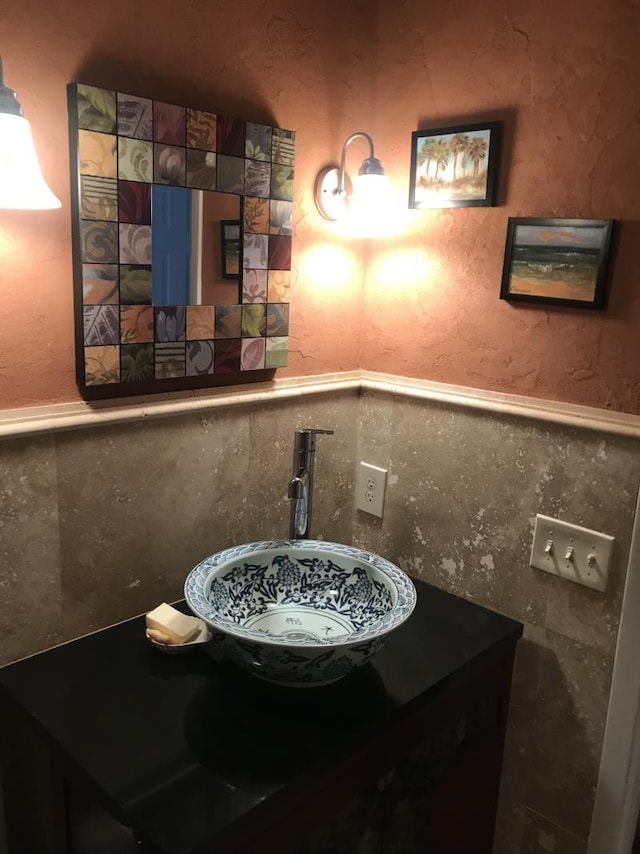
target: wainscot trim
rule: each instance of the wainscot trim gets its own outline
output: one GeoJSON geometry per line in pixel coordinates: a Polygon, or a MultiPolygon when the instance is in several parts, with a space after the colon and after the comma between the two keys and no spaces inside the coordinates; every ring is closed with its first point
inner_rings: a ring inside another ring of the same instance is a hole
{"type": "Polygon", "coordinates": [[[611,434],[640,438],[640,416],[566,403],[365,371],[348,371],[304,377],[287,378],[249,386],[228,387],[220,390],[210,389],[131,398],[126,401],[72,402],[0,411],[0,438],[12,438],[124,423],[152,418],[291,399],[308,395],[338,393],[347,391],[383,393],[525,418],[611,434]]]}
{"type": "Polygon", "coordinates": [[[361,371],[361,389],[382,392],[453,405],[510,415],[617,435],[640,438],[640,415],[636,415],[580,405],[448,384],[365,371],[361,371]]]}

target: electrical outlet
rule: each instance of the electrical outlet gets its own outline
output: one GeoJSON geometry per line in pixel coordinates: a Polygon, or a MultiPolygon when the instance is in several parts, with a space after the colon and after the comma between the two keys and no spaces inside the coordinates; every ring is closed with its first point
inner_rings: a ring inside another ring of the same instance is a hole
{"type": "Polygon", "coordinates": [[[360,462],[357,490],[357,509],[378,517],[383,517],[387,475],[387,470],[362,462],[360,462]]]}
{"type": "Polygon", "coordinates": [[[531,566],[602,592],[606,590],[610,561],[614,540],[611,536],[580,527],[560,520],[538,514],[536,518],[536,523],[530,561],[531,566]]]}

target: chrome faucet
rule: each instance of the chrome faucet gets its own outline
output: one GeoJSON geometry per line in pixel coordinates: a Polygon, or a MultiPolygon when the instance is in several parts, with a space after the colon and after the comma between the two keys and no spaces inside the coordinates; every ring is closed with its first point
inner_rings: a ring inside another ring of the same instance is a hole
{"type": "Polygon", "coordinates": [[[310,531],[313,491],[315,448],[316,434],[333,434],[334,430],[316,429],[295,430],[294,439],[293,474],[288,487],[288,495],[291,502],[289,539],[301,539],[310,538],[310,531]]]}

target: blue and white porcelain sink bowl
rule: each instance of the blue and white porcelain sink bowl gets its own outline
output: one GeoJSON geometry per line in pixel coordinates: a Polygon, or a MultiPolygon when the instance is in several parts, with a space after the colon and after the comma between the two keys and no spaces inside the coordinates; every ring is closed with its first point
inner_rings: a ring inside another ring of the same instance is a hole
{"type": "Polygon", "coordinates": [[[224,636],[226,649],[232,659],[262,679],[286,686],[319,686],[336,681],[367,661],[383,645],[389,634],[410,616],[416,603],[415,587],[404,572],[384,558],[359,549],[336,543],[310,540],[250,542],[230,548],[206,558],[191,571],[185,582],[185,598],[190,609],[210,627],[224,636]]]}

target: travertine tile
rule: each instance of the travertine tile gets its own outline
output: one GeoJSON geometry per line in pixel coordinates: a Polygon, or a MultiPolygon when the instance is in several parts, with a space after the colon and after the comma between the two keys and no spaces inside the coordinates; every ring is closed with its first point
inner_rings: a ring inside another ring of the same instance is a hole
{"type": "Polygon", "coordinates": [[[497,812],[493,854],[519,854],[524,830],[527,783],[527,772],[530,748],[530,709],[511,705],[510,709],[504,748],[500,792],[497,812]]]}
{"type": "Polygon", "coordinates": [[[607,589],[605,594],[578,585],[553,578],[547,616],[547,627],[613,655],[615,647],[640,476],[640,459],[637,442],[617,437],[608,437],[585,431],[572,431],[568,442],[562,482],[562,498],[558,515],[567,521],[606,533],[616,538],[607,589]]]}
{"type": "Polygon", "coordinates": [[[3,664],[55,644],[61,640],[60,565],[58,528],[56,466],[53,440],[48,438],[21,439],[0,442],[0,589],[1,599],[0,622],[3,640],[0,660],[3,664]]]}
{"type": "Polygon", "coordinates": [[[58,437],[64,635],[69,638],[144,611],[162,601],[180,599],[186,574],[202,557],[246,539],[248,524],[246,508],[249,461],[249,418],[239,409],[97,429],[58,437]]]}
{"type": "Polygon", "coordinates": [[[252,524],[251,539],[288,538],[290,506],[287,491],[292,474],[294,432],[302,428],[334,429],[334,435],[322,435],[316,438],[314,496],[312,512],[311,535],[315,538],[350,543],[352,538],[352,522],[355,497],[354,478],[358,415],[358,398],[355,392],[327,395],[282,403],[271,403],[251,410],[251,447],[250,468],[253,487],[247,496],[252,524]]]}
{"type": "Polygon", "coordinates": [[[532,735],[535,725],[541,665],[541,652],[545,644],[545,631],[538,627],[525,625],[522,639],[518,643],[514,665],[508,722],[505,741],[499,803],[496,824],[494,854],[519,854],[523,837],[532,749],[532,735]]]}
{"type": "Polygon", "coordinates": [[[639,443],[551,424],[370,393],[363,401],[359,459],[367,457],[367,440],[384,460],[391,479],[383,521],[358,513],[354,521],[354,539],[398,562],[405,570],[437,586],[525,622],[526,629],[515,667],[495,854],[524,854],[523,845],[534,845],[534,833],[525,820],[528,806],[579,838],[588,832],[608,698],[611,663],[614,650],[640,471],[639,443]],[[618,539],[609,591],[602,595],[530,568],[529,555],[536,512],[606,531],[618,539]]]}
{"type": "Polygon", "coordinates": [[[269,538],[287,538],[289,527],[289,503],[286,489],[291,476],[294,430],[316,426],[336,430],[334,436],[320,437],[317,443],[313,537],[350,542],[353,500],[353,460],[355,456],[357,397],[352,393],[222,411],[99,430],[59,437],[61,537],[64,561],[63,586],[65,636],[70,637],[141,612],[163,600],[180,599],[185,575],[204,556],[237,543],[269,538]]]}
{"type": "MultiPolygon", "coordinates": [[[[548,432],[529,423],[418,401],[396,400],[391,425],[393,441],[389,465],[391,487],[388,491],[384,523],[373,523],[359,513],[354,534],[360,540],[373,537],[407,571],[456,594],[534,624],[545,625],[549,579],[531,572],[527,562],[535,512],[555,512],[560,498],[560,478],[564,448],[551,442],[548,432]]],[[[374,431],[369,410],[369,431],[374,431]]],[[[360,453],[367,454],[363,440],[360,453]]]]}
{"type": "MultiPolygon", "coordinates": [[[[375,465],[386,468],[392,461],[394,442],[394,420],[397,407],[395,397],[391,395],[368,392],[364,392],[360,399],[359,450],[360,454],[358,458],[375,465]]],[[[394,483],[387,484],[389,489],[393,489],[394,483]]]]}
{"type": "Polygon", "coordinates": [[[530,756],[527,807],[583,839],[588,837],[595,793],[610,686],[612,659],[599,650],[547,630],[545,645],[540,648],[540,678],[534,725],[531,731],[532,748],[530,756]]]}
{"type": "Polygon", "coordinates": [[[527,809],[525,821],[525,828],[521,854],[585,854],[587,847],[587,841],[561,828],[532,811],[527,809]]]}

